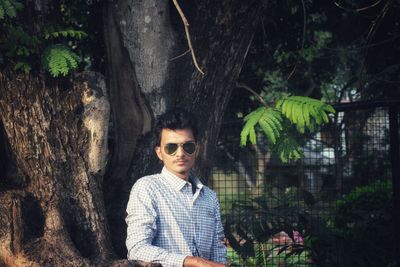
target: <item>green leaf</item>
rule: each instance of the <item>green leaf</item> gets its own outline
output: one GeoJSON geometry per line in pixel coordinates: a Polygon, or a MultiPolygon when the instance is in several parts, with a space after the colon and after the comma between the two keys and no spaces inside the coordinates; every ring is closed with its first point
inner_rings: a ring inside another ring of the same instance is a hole
{"type": "Polygon", "coordinates": [[[275,134],[274,131],[270,125],[264,120],[260,120],[260,122],[259,123],[266,136],[269,138],[274,145],[276,142],[275,134]]]}
{"type": "Polygon", "coordinates": [[[87,35],[85,32],[78,30],[71,29],[61,30],[57,30],[57,31],[52,28],[51,28],[46,31],[45,36],[44,34],[45,39],[47,39],[51,37],[56,38],[61,37],[66,38],[68,37],[76,39],[81,39],[87,37],[87,35]]]}
{"type": "Polygon", "coordinates": [[[247,115],[244,119],[245,123],[245,124],[241,132],[241,145],[244,146],[247,142],[248,135],[250,134],[250,129],[254,128],[256,124],[257,124],[261,117],[264,112],[265,107],[261,107],[247,115]]]}
{"type": "Polygon", "coordinates": [[[11,18],[17,17],[16,16],[16,10],[15,8],[9,0],[2,0],[2,4],[5,10],[5,13],[11,18]]]}
{"type": "Polygon", "coordinates": [[[0,19],[4,19],[6,15],[7,16],[11,18],[15,18],[16,16],[17,10],[19,10],[23,8],[23,4],[15,0],[0,0],[0,19]]]}
{"type": "Polygon", "coordinates": [[[26,73],[29,73],[31,70],[31,65],[26,62],[17,62],[14,67],[14,70],[21,70],[26,73]]]}
{"type": "Polygon", "coordinates": [[[0,4],[0,19],[4,19],[5,15],[5,13],[4,9],[0,4]]]}
{"type": "Polygon", "coordinates": [[[241,145],[244,146],[247,142],[249,137],[251,144],[256,144],[256,135],[255,126],[259,125],[267,138],[270,142],[274,144],[279,136],[283,128],[281,123],[283,119],[282,117],[282,113],[277,110],[273,108],[260,107],[256,110],[250,113],[244,118],[245,124],[241,132],[241,145]]]}
{"type": "Polygon", "coordinates": [[[307,97],[299,96],[289,96],[284,98],[277,102],[276,107],[278,109],[295,125],[298,132],[304,133],[306,128],[311,131],[314,131],[316,125],[321,125],[329,122],[328,113],[334,113],[335,111],[333,107],[319,100],[307,97]]]}
{"type": "Polygon", "coordinates": [[[12,1],[14,6],[16,10],[20,10],[25,6],[23,4],[17,1],[14,0],[12,1]]]}
{"type": "Polygon", "coordinates": [[[290,160],[297,160],[301,158],[303,153],[302,149],[301,148],[298,144],[292,137],[288,135],[284,135],[278,140],[276,144],[273,148],[274,151],[279,154],[279,156],[282,162],[286,163],[290,160]]]}
{"type": "Polygon", "coordinates": [[[256,135],[255,128],[250,128],[249,133],[249,137],[250,141],[252,144],[256,144],[256,135]]]}
{"type": "Polygon", "coordinates": [[[79,56],[74,53],[70,48],[64,45],[59,44],[53,45],[48,47],[45,51],[42,56],[42,64],[44,68],[50,72],[53,77],[56,77],[61,75],[65,76],[73,70],[77,68],[80,60],[79,56]]]}

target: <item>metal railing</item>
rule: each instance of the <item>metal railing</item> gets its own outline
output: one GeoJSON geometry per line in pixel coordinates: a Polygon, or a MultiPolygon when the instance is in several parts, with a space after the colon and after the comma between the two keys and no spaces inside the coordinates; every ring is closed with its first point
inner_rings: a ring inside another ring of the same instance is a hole
{"type": "MultiPolygon", "coordinates": [[[[271,248],[272,243],[283,232],[295,243],[288,227],[292,223],[293,229],[307,235],[316,233],[316,228],[322,223],[329,226],[338,210],[337,206],[346,196],[360,188],[369,188],[378,180],[391,181],[393,203],[390,216],[393,226],[390,236],[391,258],[399,257],[400,253],[400,182],[399,129],[398,123],[400,100],[375,101],[333,104],[337,112],[332,118],[332,122],[315,133],[299,138],[304,148],[304,155],[301,161],[282,164],[271,152],[261,137],[258,141],[259,145],[240,148],[239,143],[242,122],[231,122],[224,124],[221,130],[211,185],[218,193],[226,226],[237,241],[242,237],[237,232],[240,227],[251,232],[245,224],[250,222],[242,216],[254,217],[249,210],[243,211],[238,207],[247,201],[259,197],[266,197],[265,218],[257,214],[259,219],[270,225],[275,224],[261,236],[249,238],[254,243],[261,243],[270,248],[267,253],[262,253],[265,258],[261,263],[255,263],[258,245],[254,245],[250,248],[256,254],[247,257],[256,265],[277,266],[284,258],[274,261],[273,257],[279,257],[271,248]],[[285,211],[274,208],[273,199],[283,202],[282,206],[288,209],[295,208],[301,216],[308,216],[308,221],[303,226],[284,217],[285,211]],[[296,189],[297,196],[284,205],[287,192],[296,189]],[[232,217],[238,220],[242,225],[232,223],[232,217]],[[313,205],[307,204],[307,197],[312,199],[313,205]],[[282,219],[282,225],[275,222],[282,219]]],[[[308,256],[309,265],[329,266],[329,263],[319,263],[317,253],[324,255],[326,248],[315,245],[308,256]]],[[[246,260],[246,254],[234,252],[231,248],[231,262],[236,256],[236,262],[240,265],[248,265],[250,261],[246,260]]],[[[344,250],[337,247],[337,251],[331,251],[337,259],[336,263],[346,266],[344,258],[349,257],[344,250]]],[[[320,236],[310,236],[322,241],[320,236]]],[[[246,234],[256,235],[260,233],[255,232],[246,234]]],[[[347,262],[357,262],[356,258],[347,262]]],[[[363,257],[356,254],[352,257],[363,257]]]]}

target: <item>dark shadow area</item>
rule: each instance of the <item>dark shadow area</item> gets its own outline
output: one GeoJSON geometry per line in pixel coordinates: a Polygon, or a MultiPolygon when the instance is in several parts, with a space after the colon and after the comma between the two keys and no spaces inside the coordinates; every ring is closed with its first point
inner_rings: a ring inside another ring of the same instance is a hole
{"type": "Polygon", "coordinates": [[[44,234],[44,223],[45,219],[44,218],[43,211],[37,201],[32,195],[28,195],[23,199],[22,206],[22,214],[24,223],[24,227],[23,242],[27,243],[31,240],[42,237],[44,234]]]}

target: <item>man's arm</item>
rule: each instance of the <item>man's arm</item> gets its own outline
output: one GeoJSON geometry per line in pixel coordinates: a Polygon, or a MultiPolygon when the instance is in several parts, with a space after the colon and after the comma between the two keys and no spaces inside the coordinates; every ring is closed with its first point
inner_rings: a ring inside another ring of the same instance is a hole
{"type": "Polygon", "coordinates": [[[133,260],[139,260],[147,262],[152,262],[161,263],[165,267],[170,267],[183,266],[186,255],[177,254],[171,253],[164,249],[152,245],[152,242],[157,230],[156,223],[157,216],[155,204],[151,197],[150,188],[145,182],[139,180],[134,186],[131,192],[127,207],[127,215],[126,219],[127,227],[127,237],[126,244],[128,252],[128,259],[133,260]]]}
{"type": "Polygon", "coordinates": [[[227,261],[226,255],[227,251],[226,250],[226,246],[224,240],[224,231],[221,220],[220,210],[220,206],[218,200],[218,199],[215,195],[215,202],[216,200],[215,207],[215,225],[213,238],[213,242],[211,254],[211,260],[216,261],[214,262],[226,263],[227,261]]]}
{"type": "Polygon", "coordinates": [[[226,265],[219,263],[211,261],[198,257],[191,256],[187,256],[184,261],[184,267],[225,267],[226,265]]]}
{"type": "Polygon", "coordinates": [[[211,253],[211,260],[207,260],[201,257],[187,256],[184,261],[184,267],[225,267],[226,259],[226,247],[224,243],[224,233],[220,213],[220,208],[218,199],[215,194],[215,218],[216,226],[214,229],[212,250],[211,253]]]}

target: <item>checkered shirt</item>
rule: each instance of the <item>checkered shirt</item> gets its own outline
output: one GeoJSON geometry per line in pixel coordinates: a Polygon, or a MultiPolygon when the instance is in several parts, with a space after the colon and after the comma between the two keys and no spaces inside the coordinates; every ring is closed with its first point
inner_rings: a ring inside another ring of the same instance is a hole
{"type": "Polygon", "coordinates": [[[128,252],[128,259],[159,263],[166,267],[182,267],[186,256],[197,256],[217,262],[226,263],[226,248],[223,242],[224,237],[220,214],[220,209],[217,197],[214,191],[201,183],[198,178],[191,176],[192,180],[197,188],[193,195],[192,184],[174,175],[164,167],[162,173],[143,177],[135,183],[131,191],[127,207],[127,237],[126,244],[128,252]]]}

